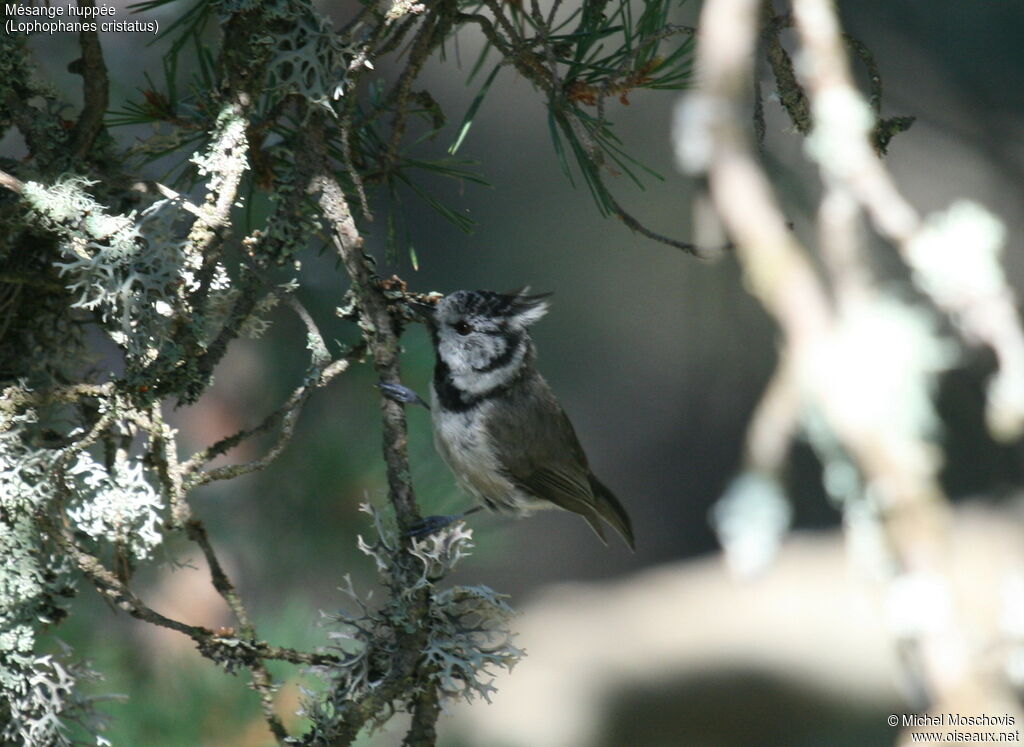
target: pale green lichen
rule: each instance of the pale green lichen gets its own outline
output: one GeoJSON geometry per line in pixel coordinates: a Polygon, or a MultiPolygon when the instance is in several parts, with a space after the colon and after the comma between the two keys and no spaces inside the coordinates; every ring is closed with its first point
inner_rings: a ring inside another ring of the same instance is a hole
{"type": "MultiPolygon", "coordinates": [[[[162,349],[171,344],[173,324],[184,315],[195,314],[189,299],[199,288],[203,257],[195,242],[184,237],[189,215],[176,200],[158,200],[137,214],[111,215],[86,192],[89,181],[68,177],[50,186],[28,183],[24,193],[38,223],[62,237],[66,261],[56,263],[63,281],[75,299],[70,306],[97,312],[110,338],[124,350],[131,361],[143,365],[156,359],[162,349]]],[[[214,337],[228,320],[238,296],[223,264],[215,264],[206,294],[202,318],[190,325],[203,344],[214,337]]],[[[194,158],[200,172],[209,175],[211,188],[222,188],[233,158],[239,158],[244,171],[244,131],[236,120],[227,120],[224,134],[209,151],[194,158]]],[[[258,334],[265,325],[251,318],[247,331],[258,334]]],[[[259,307],[262,312],[274,304],[268,300],[259,307]]]]}
{"type": "Polygon", "coordinates": [[[33,518],[53,493],[52,470],[57,451],[32,448],[27,444],[27,436],[36,419],[33,411],[9,417],[0,435],[0,743],[40,747],[70,744],[67,732],[67,721],[89,719],[89,702],[76,694],[75,684],[78,679],[95,677],[87,669],[69,663],[66,655],[61,658],[36,653],[37,631],[42,627],[59,621],[65,614],[63,603],[73,593],[69,564],[46,550],[47,542],[33,518]]]}
{"type": "Polygon", "coordinates": [[[417,15],[423,13],[426,7],[424,3],[413,0],[393,0],[392,4],[386,14],[386,18],[393,22],[409,14],[417,15]]]}
{"type": "Polygon", "coordinates": [[[495,692],[491,670],[495,666],[511,670],[524,655],[524,651],[513,645],[514,634],[509,631],[509,623],[515,612],[505,601],[506,597],[485,586],[455,586],[433,594],[431,613],[428,620],[429,638],[422,655],[432,667],[431,680],[447,699],[464,698],[468,703],[478,696],[489,702],[491,693],[495,692]]]}
{"type": "Polygon", "coordinates": [[[247,121],[233,105],[223,109],[218,116],[212,141],[206,151],[194,154],[190,160],[194,164],[199,175],[211,177],[205,182],[208,198],[207,210],[216,195],[233,194],[240,174],[248,169],[248,142],[246,134],[247,121]]]}
{"type": "Polygon", "coordinates": [[[110,542],[127,552],[136,561],[150,558],[154,549],[162,542],[163,502],[159,494],[147,481],[143,465],[137,459],[117,458],[110,471],[97,462],[87,453],[79,453],[76,463],[67,471],[73,487],[74,501],[66,513],[75,528],[96,542],[110,542]]]}
{"type": "Polygon", "coordinates": [[[158,201],[138,214],[112,215],[85,191],[91,182],[70,176],[47,186],[31,182],[25,185],[24,196],[37,222],[60,237],[67,261],[55,263],[65,284],[75,298],[71,307],[96,311],[112,338],[134,358],[149,359],[167,336],[169,329],[167,306],[160,303],[174,298],[184,259],[182,242],[171,238],[173,225],[179,217],[179,210],[167,200],[158,201]]]}
{"type": "Polygon", "coordinates": [[[931,397],[939,374],[955,362],[958,352],[955,342],[939,335],[936,319],[925,308],[911,305],[880,295],[872,304],[849,307],[840,315],[832,335],[810,355],[801,374],[804,390],[815,393],[815,399],[826,412],[829,421],[842,424],[843,433],[882,433],[897,453],[922,474],[932,474],[939,452],[927,445],[934,439],[939,423],[931,397]]]}
{"type": "Polygon", "coordinates": [[[764,571],[774,559],[792,520],[792,507],[777,479],[773,476],[748,470],[732,480],[725,492],[713,506],[710,515],[710,520],[725,554],[726,561],[733,572],[742,577],[754,576],[764,571]]]}
{"type": "Polygon", "coordinates": [[[812,111],[814,126],[805,143],[805,150],[809,157],[820,164],[826,171],[841,179],[849,178],[860,168],[865,158],[871,158],[868,136],[875,122],[875,116],[868,104],[856,91],[847,88],[829,87],[813,98],[812,111]]]}
{"type": "Polygon", "coordinates": [[[268,53],[264,94],[277,101],[290,94],[297,94],[333,113],[331,102],[339,97],[344,90],[347,68],[346,55],[352,55],[352,46],[331,28],[329,21],[307,0],[256,2],[249,0],[222,0],[216,4],[223,16],[239,12],[258,12],[269,18],[287,20],[289,25],[278,29],[274,35],[262,34],[250,40],[254,47],[264,47],[268,53]]]}
{"type": "Polygon", "coordinates": [[[922,228],[908,244],[906,256],[915,274],[915,281],[945,307],[966,312],[981,299],[1006,292],[1007,287],[1001,259],[1006,230],[1002,223],[981,205],[965,200],[955,202],[948,210],[930,215],[922,228]]]}
{"type": "Polygon", "coordinates": [[[923,226],[907,244],[906,257],[914,273],[914,281],[932,297],[941,308],[949,313],[967,340],[992,345],[1000,366],[988,384],[986,414],[989,430],[998,440],[1009,441],[1018,437],[1024,428],[1024,344],[1017,321],[1013,291],[1007,281],[1001,262],[1006,230],[1003,224],[985,208],[973,202],[963,200],[955,203],[947,210],[928,216],[923,226]]]}
{"type": "MultiPolygon", "coordinates": [[[[377,688],[390,670],[392,659],[402,645],[398,637],[425,630],[426,641],[422,650],[423,666],[428,674],[418,687],[436,687],[443,700],[483,698],[488,701],[493,689],[492,667],[511,669],[525,653],[514,645],[509,626],[514,612],[502,596],[486,586],[457,586],[445,589],[435,588],[436,580],[446,575],[472,548],[472,533],[460,521],[414,543],[409,552],[422,563],[422,572],[412,584],[395,589],[396,553],[401,552],[395,530],[384,526],[380,514],[368,506],[363,507],[374,519],[379,538],[371,544],[360,537],[359,548],[374,560],[383,585],[393,587],[388,601],[378,609],[370,608],[370,597],[360,597],[347,577],[343,590],[360,610],[356,615],[343,613],[327,616],[328,621],[339,628],[330,632],[331,652],[339,656],[341,663],[314,667],[313,671],[330,685],[325,695],[307,691],[301,714],[311,719],[314,727],[306,736],[307,743],[317,744],[329,741],[339,731],[338,716],[346,702],[358,701],[377,688]],[[429,612],[422,620],[410,609],[417,591],[428,590],[429,612]]],[[[384,712],[376,714],[374,725],[380,726],[393,712],[404,709],[414,693],[406,692],[384,712]]]]}

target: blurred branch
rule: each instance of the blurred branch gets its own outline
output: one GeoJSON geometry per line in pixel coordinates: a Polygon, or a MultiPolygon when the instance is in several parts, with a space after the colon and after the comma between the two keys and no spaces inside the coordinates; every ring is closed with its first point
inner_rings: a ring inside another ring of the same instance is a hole
{"type": "Polygon", "coordinates": [[[747,468],[773,477],[779,474],[788,454],[789,449],[799,430],[801,406],[799,385],[794,368],[788,361],[781,359],[751,418],[746,437],[746,458],[747,468]]]}
{"type": "MultiPolygon", "coordinates": [[[[808,133],[808,151],[821,167],[826,188],[819,211],[821,251],[834,302],[807,250],[788,228],[772,188],[750,146],[743,106],[752,76],[759,12],[758,0],[708,0],[702,11],[697,62],[704,88],[685,101],[680,118],[686,125],[677,135],[698,145],[679,152],[686,168],[707,172],[714,204],[737,244],[737,254],[752,292],[777,321],[784,334],[780,366],[754,417],[747,440],[751,461],[775,471],[794,430],[794,404],[800,402],[806,426],[824,464],[851,458],[862,475],[863,487],[844,497],[848,509],[863,502],[887,541],[895,570],[888,583],[889,600],[907,617],[895,632],[919,651],[922,671],[908,670],[941,711],[1001,707],[1009,695],[982,676],[965,645],[967,638],[952,608],[948,572],[947,503],[938,481],[939,454],[929,438],[931,405],[926,399],[931,378],[948,363],[940,341],[919,313],[874,286],[859,229],[860,209],[901,249],[923,291],[960,321],[961,329],[1008,346],[1005,356],[1014,372],[1021,339],[1020,322],[1006,307],[1011,297],[998,268],[984,274],[1001,280],[973,288],[976,294],[943,294],[952,284],[952,265],[928,265],[944,258],[915,249],[925,232],[915,211],[899,192],[871,144],[876,117],[852,82],[833,4],[827,0],[793,0],[794,19],[799,34],[803,84],[797,82],[788,56],[777,43],[778,17],[768,29],[778,84],[799,95],[784,104],[798,128],[808,133]],[[993,326],[968,326],[975,314],[998,320],[993,326]],[[911,588],[929,590],[925,596],[910,593],[911,588]]],[[[984,234],[978,237],[979,253],[967,262],[994,262],[984,234]]]]}
{"type": "MultiPolygon", "coordinates": [[[[786,13],[775,15],[771,0],[762,0],[761,36],[766,48],[766,55],[776,81],[779,98],[797,132],[805,136],[810,133],[813,124],[808,100],[804,90],[797,77],[792,60],[782,44],[781,31],[793,27],[793,15],[786,13]]],[[[871,144],[879,155],[884,155],[892,138],[907,129],[913,124],[914,118],[901,116],[881,118],[882,77],[873,55],[868,47],[851,35],[843,33],[841,37],[846,46],[855,52],[864,66],[870,89],[868,98],[874,115],[874,122],[871,133],[871,144]]]]}
{"type": "Polygon", "coordinates": [[[181,633],[193,639],[204,656],[222,664],[250,666],[259,659],[279,660],[297,664],[321,665],[338,663],[338,657],[328,654],[311,654],[288,648],[272,646],[259,640],[243,640],[232,635],[222,635],[203,627],[191,625],[165,616],[151,609],[96,557],[77,545],[72,537],[55,525],[49,524],[51,535],[57,543],[74,561],[79,570],[91,580],[101,594],[106,597],[118,608],[143,621],[181,633]]]}
{"type": "Polygon", "coordinates": [[[1024,335],[1016,312],[1014,295],[998,265],[1004,228],[982,208],[959,203],[943,215],[931,217],[925,224],[901,193],[872,148],[870,129],[864,124],[863,101],[849,73],[837,21],[819,5],[805,0],[794,4],[799,31],[808,55],[808,86],[814,91],[822,135],[815,137],[814,149],[828,177],[844,186],[868,214],[877,230],[897,246],[914,275],[918,285],[956,324],[967,340],[991,346],[1000,364],[989,386],[988,423],[993,436],[1003,441],[1019,437],[1024,430],[1024,335]],[[976,255],[971,259],[985,279],[965,274],[962,254],[966,241],[975,244],[976,255]],[[842,150],[832,147],[841,143],[842,150]]]}

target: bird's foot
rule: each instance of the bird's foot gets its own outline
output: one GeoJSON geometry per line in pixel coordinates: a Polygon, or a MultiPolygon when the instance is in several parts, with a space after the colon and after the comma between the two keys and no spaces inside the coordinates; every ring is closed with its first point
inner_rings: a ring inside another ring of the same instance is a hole
{"type": "Polygon", "coordinates": [[[406,536],[415,538],[428,536],[435,533],[444,528],[461,519],[465,514],[461,513],[452,515],[434,515],[425,517],[414,523],[406,533],[406,536]]]}
{"type": "Polygon", "coordinates": [[[460,520],[469,515],[481,510],[482,506],[475,506],[461,513],[450,515],[434,515],[425,517],[414,523],[406,533],[407,537],[419,537],[428,536],[460,520]]]}
{"type": "Polygon", "coordinates": [[[394,401],[404,404],[418,404],[429,410],[430,406],[413,390],[403,385],[384,382],[379,382],[377,386],[385,396],[394,401]]]}

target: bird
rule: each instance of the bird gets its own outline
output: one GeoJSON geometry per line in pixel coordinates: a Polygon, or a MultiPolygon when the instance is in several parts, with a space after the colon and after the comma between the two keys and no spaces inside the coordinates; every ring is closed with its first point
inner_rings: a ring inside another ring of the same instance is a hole
{"type": "MultiPolygon", "coordinates": [[[[485,290],[461,290],[448,294],[435,305],[409,303],[415,313],[426,323],[436,355],[432,387],[432,420],[435,447],[453,473],[459,486],[478,502],[476,508],[451,517],[427,517],[416,530],[427,533],[480,508],[526,516],[535,510],[559,507],[580,514],[607,546],[604,523],[612,526],[635,551],[632,523],[620,500],[591,471],[588,460],[568,416],[536,366],[537,351],[528,329],[548,312],[548,294],[530,295],[527,288],[504,293],[485,290]]],[[[415,393],[401,385],[382,386],[389,395],[406,402],[422,401],[415,393]]]]}

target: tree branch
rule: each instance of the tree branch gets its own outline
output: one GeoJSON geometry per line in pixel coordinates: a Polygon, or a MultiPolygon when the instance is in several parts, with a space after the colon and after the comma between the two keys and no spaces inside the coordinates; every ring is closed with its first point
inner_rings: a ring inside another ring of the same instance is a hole
{"type": "Polygon", "coordinates": [[[20,195],[23,192],[25,184],[20,180],[4,171],[0,170],[0,186],[1,186],[20,195]]]}
{"type": "Polygon", "coordinates": [[[427,687],[414,699],[412,711],[412,723],[403,741],[403,747],[418,747],[422,745],[434,745],[437,740],[437,731],[436,724],[441,712],[441,706],[439,693],[436,687],[427,687]]]}
{"type": "MultiPolygon", "coordinates": [[[[323,140],[322,123],[312,122],[310,126],[311,157],[321,166],[309,187],[310,193],[319,193],[318,202],[322,212],[329,223],[332,241],[352,281],[352,287],[360,312],[359,322],[376,370],[383,383],[400,384],[400,367],[398,355],[398,323],[388,309],[388,303],[382,291],[380,279],[373,270],[363,250],[363,240],[355,224],[342,189],[335,178],[322,167],[327,161],[323,140]]],[[[381,401],[384,436],[384,452],[390,500],[395,509],[399,527],[404,534],[420,517],[411,483],[407,451],[407,433],[404,407],[383,395],[381,401]]],[[[319,121],[319,114],[313,113],[312,118],[319,121]]]]}
{"type": "Polygon", "coordinates": [[[191,489],[215,480],[228,479],[265,468],[282,453],[292,436],[303,407],[314,389],[323,387],[348,368],[352,360],[360,359],[366,350],[365,342],[355,345],[345,356],[334,361],[330,360],[324,340],[312,318],[297,300],[288,295],[288,302],[300,317],[306,326],[312,354],[311,366],[304,383],[295,389],[286,401],[254,428],[244,430],[223,439],[193,456],[183,464],[183,474],[188,475],[187,488],[191,489]],[[281,423],[281,430],[275,443],[267,453],[258,459],[243,464],[231,465],[203,472],[198,470],[217,456],[225,453],[250,437],[270,430],[281,423]]]}
{"type": "MultiPolygon", "coordinates": [[[[629,229],[655,241],[703,258],[714,256],[730,248],[729,244],[722,247],[699,247],[694,243],[672,238],[652,230],[625,209],[607,187],[602,173],[605,168],[596,145],[579,122],[579,118],[566,103],[565,82],[558,74],[554,51],[549,40],[543,36],[527,39],[522,36],[496,0],[483,0],[498,24],[480,13],[458,13],[458,20],[477,24],[485,37],[517,71],[546,96],[547,104],[563,131],[578,133],[584,147],[585,155],[593,169],[592,175],[596,186],[604,195],[606,205],[629,229]],[[538,44],[544,54],[540,55],[533,51],[538,44]]],[[[693,32],[689,27],[673,26],[664,30],[662,38],[676,34],[693,32]]],[[[618,74],[622,74],[632,56],[628,56],[618,74]]],[[[598,91],[598,96],[606,95],[610,89],[606,84],[605,91],[598,91]]]]}
{"type": "MultiPolygon", "coordinates": [[[[784,339],[779,374],[763,400],[748,441],[751,460],[770,468],[779,462],[783,442],[762,433],[775,420],[784,433],[792,430],[794,406],[799,401],[814,417],[807,429],[823,461],[858,468],[845,500],[866,514],[888,546],[889,600],[907,605],[901,583],[928,583],[929,593],[912,599],[916,607],[895,633],[920,651],[921,671],[908,671],[908,676],[921,678],[921,691],[932,693],[941,711],[954,710],[966,700],[969,709],[1010,700],[994,680],[988,682],[972,659],[953,602],[948,570],[947,502],[938,477],[939,458],[928,436],[928,416],[905,402],[909,389],[924,391],[942,364],[932,361],[940,344],[934,333],[872,281],[858,232],[861,208],[902,251],[915,271],[928,272],[915,261],[915,242],[923,231],[918,215],[897,189],[871,145],[872,111],[852,82],[833,4],[830,0],[793,0],[794,16],[800,39],[801,74],[813,123],[807,149],[821,169],[825,190],[819,212],[820,242],[834,303],[808,252],[788,228],[774,194],[749,145],[742,102],[751,81],[758,11],[756,0],[709,0],[703,8],[697,62],[704,88],[690,97],[688,121],[698,130],[680,135],[705,139],[707,150],[687,165],[707,170],[716,207],[737,244],[737,255],[752,292],[779,323],[784,339]],[[884,371],[865,363],[865,376],[850,375],[851,361],[864,359],[874,349],[897,344],[916,346],[911,371],[884,371]],[[889,313],[900,330],[885,341],[888,331],[862,338],[881,313],[889,313]],[[886,376],[904,377],[894,387],[886,376]],[[915,412],[896,417],[901,406],[915,412]]],[[[1007,299],[999,292],[996,297],[970,299],[991,311],[1007,299]]],[[[999,327],[1021,337],[1017,322],[999,327]]],[[[939,307],[951,299],[935,294],[939,307]]]]}
{"type": "MultiPolygon", "coordinates": [[[[185,527],[189,537],[200,546],[210,569],[212,584],[231,609],[240,626],[241,637],[250,640],[256,640],[256,630],[243,603],[234,586],[224,571],[210,541],[204,525],[197,519],[192,518],[185,527]]],[[[252,682],[259,695],[264,716],[269,728],[281,745],[289,736],[275,710],[273,697],[274,691],[273,679],[262,660],[256,658],[249,666],[252,682]]]]}
{"type": "MultiPolygon", "coordinates": [[[[399,338],[402,322],[390,311],[383,284],[372,268],[342,189],[327,167],[322,115],[313,112],[307,128],[307,148],[299,156],[314,168],[308,192],[318,195],[318,204],[329,225],[331,239],[351,279],[351,287],[358,309],[358,320],[380,380],[385,383],[400,384],[399,338]]],[[[420,588],[409,595],[407,621],[398,636],[395,649],[391,654],[387,673],[379,684],[360,699],[346,701],[337,722],[343,726],[331,745],[350,745],[364,724],[395,702],[407,698],[412,687],[436,688],[431,679],[419,672],[429,629],[430,589],[420,588]]],[[[412,542],[406,533],[421,518],[412,485],[408,459],[408,439],[404,407],[382,395],[383,450],[389,489],[388,494],[404,543],[412,542]]],[[[403,550],[394,555],[395,593],[403,594],[414,586],[419,574],[419,560],[403,550]]],[[[437,711],[425,705],[420,714],[422,740],[407,744],[429,745],[426,721],[432,713],[436,719],[437,711]]]]}
{"type": "MultiPolygon", "coordinates": [[[[71,147],[76,158],[84,158],[89,152],[103,128],[103,121],[109,102],[109,84],[107,71],[97,30],[80,32],[80,46],[83,54],[74,70],[83,76],[83,92],[84,104],[78,120],[72,132],[71,147]]],[[[77,0],[79,8],[96,9],[95,0],[77,0]]]]}

